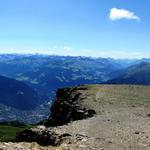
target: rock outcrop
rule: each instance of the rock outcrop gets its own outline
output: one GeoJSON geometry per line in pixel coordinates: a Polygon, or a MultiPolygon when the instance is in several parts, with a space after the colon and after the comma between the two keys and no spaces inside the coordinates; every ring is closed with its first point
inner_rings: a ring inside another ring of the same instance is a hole
{"type": "Polygon", "coordinates": [[[73,88],[68,88],[58,89],[56,95],[56,100],[53,104],[51,108],[51,114],[48,121],[48,126],[56,126],[65,124],[71,121],[80,120],[84,119],[85,118],[91,117],[95,114],[96,114],[95,110],[93,110],[89,108],[86,107],[83,102],[87,100],[86,99],[82,94],[82,91],[88,89],[85,87],[71,87],[73,88]]]}

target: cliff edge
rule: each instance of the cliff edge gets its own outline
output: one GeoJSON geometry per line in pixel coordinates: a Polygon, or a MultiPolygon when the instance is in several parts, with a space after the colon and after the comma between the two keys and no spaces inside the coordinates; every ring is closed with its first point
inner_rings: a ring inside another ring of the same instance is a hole
{"type": "Polygon", "coordinates": [[[84,92],[88,89],[87,88],[86,86],[81,86],[79,87],[72,87],[68,88],[58,89],[56,95],[56,100],[53,104],[51,108],[51,114],[48,120],[48,125],[51,126],[56,126],[65,124],[71,121],[80,120],[87,118],[92,117],[96,114],[95,110],[90,107],[90,106],[84,105],[88,103],[88,99],[87,98],[85,94],[84,96],[84,92]]]}

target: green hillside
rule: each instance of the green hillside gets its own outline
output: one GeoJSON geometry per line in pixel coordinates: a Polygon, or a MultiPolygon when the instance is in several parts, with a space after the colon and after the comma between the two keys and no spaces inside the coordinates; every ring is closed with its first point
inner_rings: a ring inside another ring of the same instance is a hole
{"type": "Polygon", "coordinates": [[[22,131],[27,128],[31,128],[31,126],[29,126],[18,124],[19,125],[12,123],[13,124],[9,123],[8,124],[2,123],[0,123],[0,142],[3,142],[14,141],[16,136],[16,133],[22,131]]]}

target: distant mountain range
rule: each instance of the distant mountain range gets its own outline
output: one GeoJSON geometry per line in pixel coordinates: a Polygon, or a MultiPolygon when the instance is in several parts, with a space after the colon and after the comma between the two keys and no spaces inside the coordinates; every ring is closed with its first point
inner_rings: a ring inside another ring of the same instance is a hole
{"type": "Polygon", "coordinates": [[[69,57],[59,56],[54,56],[32,55],[0,55],[0,74],[4,76],[10,77],[25,83],[31,87],[40,94],[43,100],[44,101],[50,98],[50,99],[54,98],[55,92],[56,89],[61,87],[72,86],[80,84],[91,84],[98,83],[106,81],[110,79],[110,73],[126,67],[128,66],[136,60],[116,60],[109,58],[106,59],[102,58],[79,57],[75,57],[67,56],[69,57]]]}

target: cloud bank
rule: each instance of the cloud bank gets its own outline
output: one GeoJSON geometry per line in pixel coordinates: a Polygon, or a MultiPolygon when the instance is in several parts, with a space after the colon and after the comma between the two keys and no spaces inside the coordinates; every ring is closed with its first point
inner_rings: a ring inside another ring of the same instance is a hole
{"type": "Polygon", "coordinates": [[[139,17],[134,14],[135,13],[128,10],[124,9],[113,8],[110,10],[109,19],[112,21],[114,21],[122,19],[136,20],[138,21],[141,19],[139,17]]]}

